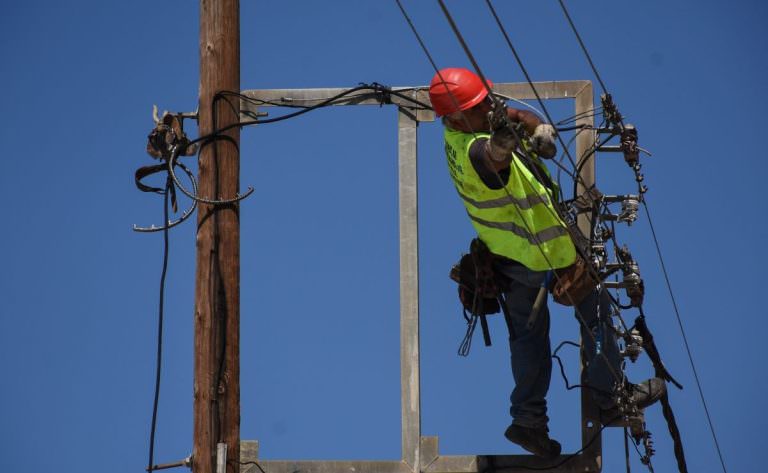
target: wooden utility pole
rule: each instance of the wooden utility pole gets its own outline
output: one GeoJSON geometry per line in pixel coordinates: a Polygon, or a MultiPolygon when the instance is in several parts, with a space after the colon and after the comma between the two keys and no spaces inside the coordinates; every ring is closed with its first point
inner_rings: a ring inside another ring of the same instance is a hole
{"type": "MultiPolygon", "coordinates": [[[[192,470],[196,473],[215,473],[217,444],[225,443],[227,447],[227,473],[239,472],[240,409],[239,352],[239,279],[240,265],[239,204],[200,205],[198,213],[195,303],[194,422],[194,444],[192,470]]],[[[239,123],[239,99],[228,97],[213,99],[219,91],[240,91],[239,0],[200,0],[200,77],[199,134],[204,136],[229,125],[239,123]]],[[[203,144],[199,162],[199,195],[204,198],[221,200],[234,198],[239,191],[239,127],[234,127],[217,139],[203,144]]]]}

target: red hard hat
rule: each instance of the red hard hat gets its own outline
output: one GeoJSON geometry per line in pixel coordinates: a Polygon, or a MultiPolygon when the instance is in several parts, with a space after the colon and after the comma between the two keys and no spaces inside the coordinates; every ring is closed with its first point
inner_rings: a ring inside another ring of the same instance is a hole
{"type": "MultiPolygon", "coordinates": [[[[479,76],[465,68],[446,68],[439,71],[433,78],[430,84],[429,93],[432,105],[438,117],[459,111],[467,110],[480,102],[487,96],[488,92],[479,76]]],[[[492,82],[488,80],[488,88],[492,87],[492,82]]]]}

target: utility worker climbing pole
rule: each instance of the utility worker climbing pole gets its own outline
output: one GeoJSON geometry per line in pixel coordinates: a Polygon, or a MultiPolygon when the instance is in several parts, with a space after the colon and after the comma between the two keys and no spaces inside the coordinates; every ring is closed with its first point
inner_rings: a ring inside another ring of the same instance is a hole
{"type": "MultiPolygon", "coordinates": [[[[549,437],[546,397],[550,382],[552,364],[549,334],[550,317],[545,298],[536,316],[531,316],[537,295],[552,271],[572,266],[577,260],[577,251],[567,228],[556,210],[558,190],[541,158],[550,159],[556,155],[555,130],[532,112],[504,107],[500,101],[488,93],[491,83],[485,84],[476,74],[464,68],[447,68],[438,72],[431,81],[429,92],[434,112],[443,118],[446,156],[450,174],[479,238],[493,255],[493,268],[502,294],[503,310],[509,334],[512,370],[515,386],[512,392],[510,412],[513,420],[504,437],[535,455],[548,459],[560,455],[561,445],[549,437]],[[499,120],[500,110],[507,119],[499,120]]],[[[611,322],[611,301],[606,291],[595,290],[576,304],[577,317],[582,325],[583,352],[586,365],[584,379],[605,420],[615,419],[617,400],[623,396],[640,409],[649,406],[665,393],[665,384],[660,378],[653,378],[639,384],[631,384],[622,379],[621,358],[611,322]]]]}

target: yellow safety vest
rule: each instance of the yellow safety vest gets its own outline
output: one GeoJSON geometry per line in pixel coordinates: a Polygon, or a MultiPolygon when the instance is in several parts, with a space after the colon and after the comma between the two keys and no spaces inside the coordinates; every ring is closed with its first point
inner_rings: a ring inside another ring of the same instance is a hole
{"type": "MultiPolygon", "coordinates": [[[[486,133],[471,134],[445,128],[445,150],[450,174],[479,237],[493,253],[519,262],[532,270],[540,271],[567,267],[576,261],[576,250],[564,223],[555,211],[553,193],[534,176],[515,153],[512,154],[509,179],[502,189],[490,189],[484,184],[472,165],[469,156],[469,150],[475,139],[491,137],[486,133]]],[[[536,166],[550,178],[549,172],[537,157],[532,156],[536,166]]]]}

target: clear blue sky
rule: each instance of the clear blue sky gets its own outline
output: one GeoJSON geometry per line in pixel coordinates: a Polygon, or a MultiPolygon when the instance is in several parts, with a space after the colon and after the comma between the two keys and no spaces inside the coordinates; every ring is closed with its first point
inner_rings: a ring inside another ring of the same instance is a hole
{"type": "MultiPolygon", "coordinates": [[[[154,376],[157,296],[163,238],[131,232],[131,225],[161,222],[162,199],[134,189],[133,170],[152,161],[144,152],[153,103],[167,110],[194,111],[198,88],[198,3],[189,1],[62,1],[3,2],[0,24],[0,84],[2,88],[0,199],[4,202],[0,283],[0,471],[141,472],[146,465],[154,376]]],[[[257,189],[242,210],[242,439],[260,439],[264,459],[393,459],[400,458],[396,153],[396,114],[394,108],[362,107],[321,110],[297,119],[243,131],[241,183],[257,189]]],[[[768,5],[758,1],[566,2],[600,72],[624,115],[639,128],[641,146],[655,153],[644,163],[650,209],[729,472],[757,472],[768,418],[763,402],[767,388],[763,301],[767,232],[762,184],[766,173],[764,131],[768,5]]],[[[448,271],[473,234],[444,167],[439,123],[420,125],[419,142],[423,435],[439,435],[442,454],[520,453],[501,436],[508,422],[508,396],[512,385],[501,319],[490,320],[495,344],[488,350],[477,340],[469,359],[455,355],[464,328],[448,271]]],[[[247,1],[242,1],[242,88],[350,87],[371,80],[394,86],[426,85],[434,73],[393,1],[247,1]]],[[[194,224],[173,230],[167,289],[166,336],[156,455],[158,462],[179,460],[191,453],[194,224]]],[[[692,472],[721,472],[646,221],[642,219],[621,237],[632,249],[645,277],[647,318],[668,368],[686,388],[670,392],[692,472]]],[[[556,1],[495,1],[496,7],[534,80],[594,79],[556,1]]],[[[497,83],[524,80],[482,1],[447,2],[486,74],[497,83]]],[[[435,2],[406,0],[405,4],[440,67],[469,65],[435,2]]],[[[578,398],[555,373],[550,392],[551,433],[571,452],[578,446],[578,398]]],[[[657,445],[656,471],[675,471],[671,442],[657,406],[647,416],[657,445]]],[[[630,192],[633,178],[616,155],[600,159],[599,185],[630,192]]],[[[604,438],[606,471],[624,471],[621,432],[611,429],[604,438]]],[[[577,337],[577,325],[568,309],[553,308],[553,344],[577,337]]],[[[652,374],[645,360],[629,370],[635,381],[652,374]]],[[[576,353],[565,356],[571,374],[576,372],[576,353]]],[[[556,121],[568,112],[554,108],[556,121]]],[[[633,453],[634,471],[643,471],[633,453]]]]}

